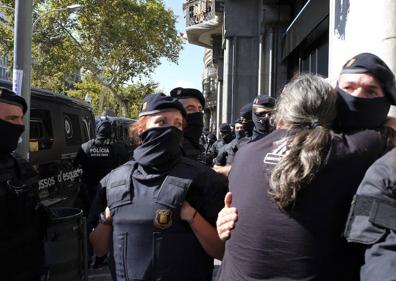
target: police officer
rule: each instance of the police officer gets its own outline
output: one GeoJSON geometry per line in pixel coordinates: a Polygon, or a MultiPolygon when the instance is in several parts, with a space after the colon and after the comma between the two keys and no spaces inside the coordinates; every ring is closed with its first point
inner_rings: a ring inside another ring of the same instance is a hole
{"type": "Polygon", "coordinates": [[[358,243],[365,246],[365,261],[360,272],[360,281],[374,281],[376,280],[387,281],[395,280],[396,272],[395,264],[396,258],[396,196],[394,190],[396,183],[396,148],[379,159],[369,168],[353,200],[349,218],[345,232],[346,237],[349,242],[358,243]]]}
{"type": "Polygon", "coordinates": [[[206,140],[204,146],[204,150],[201,157],[200,156],[201,160],[200,162],[210,167],[214,166],[213,165],[213,161],[214,157],[212,152],[211,151],[212,147],[217,140],[216,135],[210,132],[206,135],[206,140]]]}
{"type": "Polygon", "coordinates": [[[240,119],[235,124],[235,130],[236,138],[228,145],[223,148],[216,159],[214,168],[216,172],[227,177],[231,169],[231,165],[238,150],[246,144],[250,142],[257,141],[271,132],[273,128],[270,124],[270,120],[272,112],[275,106],[275,99],[271,97],[263,95],[260,95],[254,99],[253,103],[247,104],[240,109],[240,119]],[[248,136],[247,129],[250,130],[251,124],[253,124],[252,133],[250,137],[248,136]],[[249,113],[252,114],[250,118],[246,117],[249,113]],[[251,107],[250,111],[248,107],[251,107]]]}
{"type": "MultiPolygon", "coordinates": [[[[377,161],[370,167],[358,189],[353,200],[347,225],[345,231],[345,236],[349,242],[358,243],[365,247],[365,262],[361,269],[360,275],[361,281],[385,280],[394,280],[396,272],[395,268],[396,252],[396,238],[395,233],[396,229],[395,218],[396,210],[395,206],[396,200],[394,189],[396,185],[396,161],[396,149],[393,149],[377,161]]],[[[379,126],[385,119],[384,111],[388,110],[390,104],[396,105],[396,91],[394,74],[382,60],[373,54],[363,53],[349,60],[344,67],[339,82],[340,87],[344,86],[345,90],[354,93],[366,92],[366,95],[374,96],[376,111],[369,112],[369,105],[362,102],[355,104],[362,113],[353,111],[354,117],[366,122],[371,126],[379,126]],[[342,76],[348,74],[348,84],[344,84],[342,76]],[[375,85],[380,88],[369,87],[370,83],[375,85]]],[[[355,127],[357,125],[349,122],[347,125],[355,127]]]]}
{"type": "Polygon", "coordinates": [[[252,109],[252,118],[254,125],[253,134],[250,141],[256,141],[269,134],[273,130],[273,126],[271,126],[271,116],[276,103],[276,99],[272,97],[264,95],[259,95],[254,99],[252,109]]]}
{"type": "MultiPolygon", "coordinates": [[[[237,120],[234,125],[235,137],[230,143],[223,146],[219,152],[216,158],[215,163],[216,166],[222,166],[231,165],[232,162],[236,153],[243,145],[247,144],[250,140],[250,138],[248,137],[242,120],[237,120]]],[[[217,167],[215,167],[216,171],[217,167]]]]}
{"type": "Polygon", "coordinates": [[[39,280],[43,266],[43,249],[42,242],[45,225],[41,215],[41,209],[38,202],[38,177],[32,166],[13,152],[16,148],[20,137],[24,130],[23,119],[27,109],[27,105],[24,99],[13,92],[5,88],[0,88],[0,187],[0,255],[1,259],[0,272],[0,280],[26,281],[35,280],[39,280]]]}
{"type": "Polygon", "coordinates": [[[234,138],[230,125],[226,123],[222,123],[219,127],[220,134],[219,132],[220,137],[219,139],[215,141],[215,142],[212,146],[210,151],[214,158],[216,158],[219,152],[222,148],[225,145],[231,142],[234,138]]]}
{"type": "Polygon", "coordinates": [[[343,67],[336,88],[338,96],[337,117],[337,122],[335,125],[335,129],[343,132],[377,128],[381,126],[385,121],[391,104],[396,105],[396,96],[395,79],[394,75],[387,65],[376,55],[369,53],[361,53],[347,61],[343,67]]]}
{"type": "Polygon", "coordinates": [[[89,222],[94,228],[90,235],[90,239],[97,254],[102,255],[110,250],[114,260],[116,280],[148,280],[179,281],[210,280],[213,263],[212,257],[222,258],[224,246],[220,241],[214,228],[217,212],[223,207],[222,199],[226,191],[225,182],[214,171],[198,162],[182,156],[181,146],[183,125],[186,114],[183,105],[174,98],[160,94],[145,97],[138,121],[133,125],[142,143],[134,151],[133,160],[112,171],[103,179],[95,201],[96,216],[92,213],[89,222]],[[98,213],[102,213],[100,223],[96,225],[98,213]],[[112,246],[108,244],[112,236],[112,246]]]}
{"type": "Polygon", "coordinates": [[[113,133],[111,121],[104,119],[97,124],[96,134],[96,138],[82,144],[77,155],[76,160],[82,167],[83,171],[83,175],[82,179],[85,184],[88,198],[88,203],[84,210],[86,214],[89,209],[89,204],[93,199],[96,193],[96,190],[100,180],[113,169],[129,160],[129,151],[122,144],[114,142],[112,137],[113,133]]]}
{"type": "Polygon", "coordinates": [[[252,119],[252,103],[247,103],[249,104],[246,104],[240,108],[240,113],[239,118],[242,123],[247,137],[251,137],[253,133],[254,123],[252,119]]]}
{"type": "Polygon", "coordinates": [[[203,129],[203,111],[205,107],[205,100],[203,94],[197,89],[177,87],[170,91],[170,95],[175,98],[179,100],[183,105],[187,113],[187,126],[183,132],[184,137],[183,144],[183,151],[185,156],[191,159],[197,160],[204,150],[203,146],[199,142],[203,129]]]}

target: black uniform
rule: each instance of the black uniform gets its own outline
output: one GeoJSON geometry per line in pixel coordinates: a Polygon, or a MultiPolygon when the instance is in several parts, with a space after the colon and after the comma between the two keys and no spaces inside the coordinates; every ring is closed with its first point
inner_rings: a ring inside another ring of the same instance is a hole
{"type": "MultiPolygon", "coordinates": [[[[0,119],[0,214],[0,280],[11,281],[34,281],[39,279],[44,267],[43,241],[46,224],[46,217],[42,206],[39,205],[38,190],[38,176],[31,165],[23,159],[12,153],[16,148],[18,143],[18,139],[24,130],[24,125],[0,119]]],[[[20,107],[24,115],[27,109],[27,105],[24,99],[13,92],[5,88],[0,88],[0,102],[6,104],[20,107]]]]}
{"type": "Polygon", "coordinates": [[[248,143],[250,142],[251,138],[249,137],[244,137],[240,138],[236,138],[234,139],[229,143],[223,146],[220,150],[215,160],[215,164],[220,166],[231,165],[233,161],[238,150],[248,143]]]}
{"type": "Polygon", "coordinates": [[[0,155],[0,226],[0,255],[1,259],[0,268],[0,280],[24,281],[37,280],[41,274],[43,269],[43,241],[45,226],[44,216],[38,202],[38,178],[36,173],[28,162],[11,154],[0,155]]]}
{"type": "Polygon", "coordinates": [[[353,201],[345,233],[346,238],[350,242],[358,243],[365,246],[365,263],[361,270],[361,281],[375,281],[377,280],[388,281],[395,280],[396,272],[396,221],[395,217],[396,213],[396,195],[395,191],[396,183],[396,148],[379,159],[369,168],[363,180],[358,189],[353,201]]]}
{"type": "MultiPolygon", "coordinates": [[[[107,206],[111,209],[113,229],[113,242],[112,253],[114,261],[116,280],[138,280],[147,281],[152,280],[175,281],[211,280],[213,261],[206,253],[188,224],[180,218],[181,205],[184,200],[188,201],[208,222],[214,226],[218,213],[223,206],[224,197],[227,190],[224,179],[209,168],[195,161],[181,156],[180,149],[170,143],[170,139],[164,140],[160,144],[165,145],[169,144],[169,148],[162,148],[158,152],[150,142],[144,143],[134,151],[134,161],[130,161],[114,170],[101,181],[101,187],[97,194],[89,220],[90,227],[94,227],[98,220],[98,215],[107,206]]],[[[177,128],[155,128],[145,132],[148,136],[154,134],[172,138],[171,131],[175,134],[182,134],[177,128]]]]}
{"type": "Polygon", "coordinates": [[[81,164],[83,171],[83,182],[86,184],[88,193],[88,200],[89,202],[93,200],[95,196],[97,187],[101,179],[113,169],[129,160],[129,152],[124,145],[111,141],[111,123],[107,120],[102,122],[98,127],[96,138],[87,142],[82,144],[76,158],[77,163],[81,164]]]}
{"type": "Polygon", "coordinates": [[[350,258],[347,243],[341,236],[352,197],[367,168],[386,151],[386,142],[378,131],[365,131],[349,135],[333,135],[330,149],[326,159],[326,164],[311,184],[302,188],[297,197],[294,205],[290,211],[280,210],[270,199],[267,193],[271,170],[284,152],[284,145],[278,143],[276,147],[273,146],[285,135],[285,130],[276,130],[265,138],[245,146],[238,152],[229,177],[230,190],[233,194],[233,206],[238,209],[238,221],[231,237],[227,242],[219,280],[223,281],[234,280],[249,280],[356,280],[351,277],[358,267],[350,258]]]}

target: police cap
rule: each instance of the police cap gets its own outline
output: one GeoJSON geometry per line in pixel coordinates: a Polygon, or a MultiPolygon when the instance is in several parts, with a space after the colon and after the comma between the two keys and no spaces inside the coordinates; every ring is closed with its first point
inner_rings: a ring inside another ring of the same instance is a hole
{"type": "Polygon", "coordinates": [[[207,137],[209,140],[216,141],[217,140],[216,136],[212,133],[208,133],[207,137]]]}
{"type": "Polygon", "coordinates": [[[202,108],[205,108],[205,99],[201,91],[191,88],[186,88],[178,87],[176,88],[175,88],[170,91],[170,95],[175,98],[180,99],[191,98],[191,97],[195,98],[199,100],[202,106],[202,108]]]}
{"type": "Polygon", "coordinates": [[[240,117],[243,117],[244,119],[251,120],[252,118],[252,108],[253,104],[251,103],[247,103],[249,104],[246,104],[240,108],[240,117]]]}
{"type": "Polygon", "coordinates": [[[348,73],[356,74],[361,73],[367,73],[373,75],[380,83],[383,89],[385,95],[393,105],[396,105],[396,94],[395,77],[393,73],[385,63],[385,62],[375,55],[370,53],[361,53],[352,58],[346,62],[342,69],[341,74],[348,73]]]}
{"type": "Polygon", "coordinates": [[[19,96],[12,91],[6,88],[2,87],[0,87],[0,102],[18,106],[22,108],[23,114],[25,114],[27,110],[27,105],[25,100],[23,97],[19,96]]]}
{"type": "Polygon", "coordinates": [[[276,99],[272,97],[264,95],[260,95],[256,97],[253,102],[253,108],[256,107],[264,108],[267,109],[271,110],[274,108],[276,101],[276,99]]]}
{"type": "Polygon", "coordinates": [[[162,93],[157,93],[159,94],[151,94],[145,97],[141,108],[141,112],[139,113],[139,117],[149,115],[155,114],[161,112],[169,111],[171,109],[175,109],[180,111],[184,118],[185,116],[186,118],[186,112],[182,104],[176,99],[172,97],[166,95],[162,93]]]}
{"type": "Polygon", "coordinates": [[[221,133],[231,133],[231,129],[230,125],[226,123],[222,123],[222,125],[221,123],[219,129],[221,133]]]}

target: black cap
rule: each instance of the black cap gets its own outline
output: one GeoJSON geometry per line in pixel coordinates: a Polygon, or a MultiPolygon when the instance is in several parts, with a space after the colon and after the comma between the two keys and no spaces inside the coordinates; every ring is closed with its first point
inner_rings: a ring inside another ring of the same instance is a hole
{"type": "Polygon", "coordinates": [[[222,123],[222,125],[221,123],[219,129],[221,133],[231,133],[231,129],[230,125],[226,123],[222,123]]]}
{"type": "Polygon", "coordinates": [[[240,108],[240,117],[242,117],[248,120],[251,120],[252,118],[252,108],[253,104],[251,103],[247,104],[246,104],[240,108]]]}
{"type": "Polygon", "coordinates": [[[237,123],[241,124],[245,123],[241,120],[243,119],[236,119],[233,123],[234,128],[237,123]]]}
{"type": "Polygon", "coordinates": [[[205,99],[201,91],[191,88],[186,88],[178,87],[176,88],[175,88],[170,91],[170,95],[175,98],[179,99],[192,98],[190,97],[196,98],[199,100],[202,106],[202,108],[205,108],[205,99]]]}
{"type": "Polygon", "coordinates": [[[272,97],[264,95],[260,95],[256,97],[253,102],[253,108],[257,107],[271,110],[274,108],[276,101],[276,99],[272,97]]]}
{"type": "Polygon", "coordinates": [[[23,97],[19,96],[12,91],[6,88],[2,87],[0,87],[0,102],[18,106],[22,108],[23,114],[25,114],[27,110],[27,105],[25,100],[23,97]]]}
{"type": "Polygon", "coordinates": [[[112,125],[110,121],[111,120],[105,119],[103,120],[102,120],[97,124],[96,135],[102,137],[106,138],[110,138],[112,134],[112,125]]]}
{"type": "Polygon", "coordinates": [[[159,94],[151,94],[145,97],[141,108],[141,112],[139,113],[139,117],[147,115],[151,115],[157,113],[167,111],[169,111],[169,109],[175,109],[180,111],[184,118],[185,116],[186,118],[186,112],[182,104],[176,99],[172,97],[166,95],[162,93],[157,93],[159,94]]]}
{"type": "Polygon", "coordinates": [[[218,140],[217,139],[216,137],[213,133],[209,133],[207,136],[208,139],[214,141],[218,140]]]}
{"type": "Polygon", "coordinates": [[[341,74],[349,74],[368,73],[374,76],[380,83],[383,89],[385,95],[393,105],[396,105],[396,94],[395,77],[393,73],[385,63],[385,62],[375,55],[370,53],[361,53],[352,58],[346,62],[342,69],[341,74]]]}

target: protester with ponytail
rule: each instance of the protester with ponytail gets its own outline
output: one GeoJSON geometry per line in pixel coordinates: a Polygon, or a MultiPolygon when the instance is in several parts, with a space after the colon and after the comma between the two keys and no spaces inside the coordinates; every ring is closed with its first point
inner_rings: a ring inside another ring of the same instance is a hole
{"type": "Polygon", "coordinates": [[[342,234],[351,200],[367,168],[388,149],[388,140],[392,135],[392,130],[368,130],[345,134],[336,134],[331,131],[337,112],[337,93],[323,78],[312,75],[301,75],[289,82],[282,91],[275,109],[276,130],[267,136],[242,148],[235,157],[229,178],[229,187],[232,194],[232,205],[230,209],[231,193],[227,194],[225,201],[227,214],[220,213],[217,223],[220,238],[228,239],[218,281],[235,280],[354,280],[359,269],[358,260],[353,259],[354,249],[349,248],[342,234]]]}

